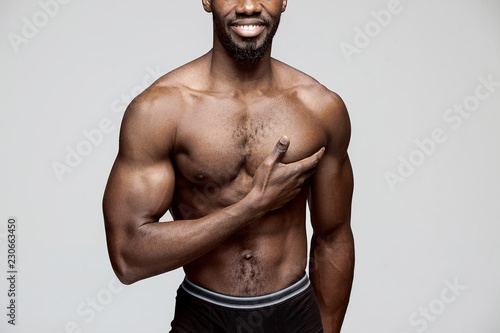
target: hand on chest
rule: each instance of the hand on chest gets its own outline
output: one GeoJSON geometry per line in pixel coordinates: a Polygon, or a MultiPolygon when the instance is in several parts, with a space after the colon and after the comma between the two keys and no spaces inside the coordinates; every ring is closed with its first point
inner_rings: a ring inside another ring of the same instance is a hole
{"type": "Polygon", "coordinates": [[[243,171],[252,176],[260,164],[272,151],[276,143],[282,135],[287,135],[292,142],[282,162],[287,163],[294,162],[312,154],[325,144],[324,134],[316,121],[303,110],[296,108],[276,107],[246,108],[239,108],[229,110],[217,107],[191,112],[184,118],[179,128],[177,137],[180,153],[174,158],[179,169],[187,179],[196,181],[198,177],[215,180],[221,177],[232,177],[243,171]]]}

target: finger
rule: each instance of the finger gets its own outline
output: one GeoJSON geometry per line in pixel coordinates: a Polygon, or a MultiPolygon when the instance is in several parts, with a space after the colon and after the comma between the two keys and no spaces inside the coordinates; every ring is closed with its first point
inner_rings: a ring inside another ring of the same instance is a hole
{"type": "Polygon", "coordinates": [[[324,146],[313,155],[312,155],[299,161],[295,162],[299,165],[302,172],[307,172],[314,171],[314,170],[319,163],[324,154],[325,150],[324,146]]]}
{"type": "Polygon", "coordinates": [[[290,142],[289,138],[287,136],[283,135],[279,140],[275,146],[271,155],[270,156],[272,163],[276,163],[281,161],[285,154],[289,146],[290,142]]]}

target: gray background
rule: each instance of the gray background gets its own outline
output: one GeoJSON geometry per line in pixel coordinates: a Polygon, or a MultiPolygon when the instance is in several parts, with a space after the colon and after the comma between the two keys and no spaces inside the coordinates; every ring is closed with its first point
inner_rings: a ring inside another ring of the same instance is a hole
{"type": "MultiPolygon", "coordinates": [[[[274,56],[307,73],[341,95],[349,108],[353,127],[350,151],[356,181],[352,221],[356,239],[357,263],[352,297],[343,332],[413,333],[417,332],[500,333],[500,266],[499,218],[500,180],[499,126],[500,86],[481,89],[483,100],[473,98],[481,77],[500,83],[500,0],[400,0],[398,13],[379,25],[372,13],[387,9],[393,2],[384,0],[333,1],[291,0],[274,44],[274,56]],[[346,57],[340,46],[355,45],[358,31],[367,28],[370,35],[358,52],[346,57]],[[475,111],[459,119],[447,111],[454,104],[471,103],[475,111]],[[391,187],[386,178],[388,172],[398,175],[398,167],[407,174],[391,187]],[[428,141],[436,127],[441,129],[441,139],[432,150],[428,141]],[[401,169],[401,159],[412,160],[417,167],[401,169]],[[415,141],[427,142],[427,155],[423,153],[415,141]]],[[[201,8],[201,1],[170,0],[166,1],[73,1],[47,9],[47,15],[38,1],[0,1],[0,157],[0,253],[1,277],[6,273],[6,228],[8,215],[19,218],[18,326],[12,328],[0,308],[0,332],[167,332],[173,313],[175,291],[183,275],[179,270],[123,287],[116,281],[107,256],[101,208],[103,189],[117,150],[119,126],[126,102],[161,75],[209,51],[211,44],[211,17],[201,8]],[[68,151],[81,149],[88,155],[67,166],[68,151]],[[89,144],[85,134],[104,124],[106,132],[89,144]],[[37,32],[24,27],[26,38],[20,45],[11,41],[14,35],[23,36],[23,26],[36,22],[37,32]],[[58,176],[53,167],[58,162],[68,168],[58,176]]],[[[7,304],[7,281],[0,278],[0,304],[7,304]]]]}

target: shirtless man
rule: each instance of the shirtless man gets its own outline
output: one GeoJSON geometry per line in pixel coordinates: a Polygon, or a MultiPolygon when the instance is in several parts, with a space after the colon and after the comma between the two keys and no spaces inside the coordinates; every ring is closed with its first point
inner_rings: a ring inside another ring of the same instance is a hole
{"type": "Polygon", "coordinates": [[[214,16],[214,49],[201,57],[165,75],[142,93],[129,105],[122,123],[119,152],[106,187],[103,205],[108,248],[112,266],[120,280],[127,285],[183,266],[186,278],[178,290],[176,308],[171,332],[283,332],[287,333],[340,332],[349,298],[353,275],[354,253],[350,217],[353,177],[347,151],[350,135],[350,123],[345,105],[339,97],[310,77],[270,57],[271,43],[287,0],[202,0],[204,9],[214,16]],[[314,234],[311,241],[309,277],[305,273],[307,258],[306,221],[307,202],[314,234]],[[158,223],[168,209],[175,221],[158,223]]]}

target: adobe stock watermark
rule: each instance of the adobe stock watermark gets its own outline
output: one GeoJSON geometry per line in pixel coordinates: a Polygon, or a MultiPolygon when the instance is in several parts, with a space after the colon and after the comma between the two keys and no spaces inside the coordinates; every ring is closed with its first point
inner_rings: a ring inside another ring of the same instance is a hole
{"type": "Polygon", "coordinates": [[[98,314],[103,312],[106,307],[112,303],[117,294],[121,293],[124,289],[124,286],[115,278],[111,278],[108,282],[106,287],[99,290],[92,296],[87,297],[84,301],[80,302],[75,310],[76,314],[80,317],[80,321],[69,321],[65,324],[63,329],[58,331],[58,333],[80,333],[84,332],[82,327],[89,324],[94,321],[98,314]]]}
{"type": "Polygon", "coordinates": [[[398,164],[393,171],[385,171],[384,177],[391,191],[395,193],[397,184],[403,183],[410,177],[415,174],[416,170],[424,164],[431,156],[435,154],[439,146],[448,140],[448,134],[450,130],[458,130],[463,124],[465,120],[471,117],[474,113],[480,109],[481,103],[492,97],[500,85],[500,82],[495,81],[492,73],[486,77],[482,76],[478,78],[479,83],[472,92],[461,101],[455,103],[443,112],[442,118],[448,129],[444,126],[435,128],[431,131],[430,135],[422,139],[414,140],[414,149],[407,154],[398,156],[398,164]]]}
{"type": "Polygon", "coordinates": [[[252,333],[256,331],[256,330],[261,331],[263,325],[275,312],[275,308],[271,307],[265,307],[257,309],[248,312],[245,316],[241,315],[236,318],[237,328],[237,333],[252,333]]]}
{"type": "MultiPolygon", "coordinates": [[[[83,129],[78,142],[73,145],[66,145],[64,158],[58,160],[54,160],[51,164],[52,169],[59,182],[63,182],[65,175],[70,174],[78,167],[91,155],[93,151],[103,143],[106,136],[114,132],[119,125],[119,120],[114,120],[109,117],[102,117],[92,129],[83,129]]],[[[139,94],[144,90],[159,77],[163,74],[157,65],[154,69],[148,66],[145,70],[147,74],[142,79],[139,84],[132,87],[128,93],[123,93],[112,101],[110,105],[110,111],[113,116],[121,116],[130,102],[139,94]]]]}
{"type": "Polygon", "coordinates": [[[19,33],[11,32],[7,33],[7,38],[9,41],[13,50],[16,54],[19,53],[21,45],[26,45],[38,35],[39,31],[47,25],[50,21],[52,19],[59,14],[62,5],[68,4],[71,0],[39,0],[38,2],[39,10],[37,11],[29,18],[25,16],[21,18],[22,25],[21,25],[19,33]]]}
{"type": "Polygon", "coordinates": [[[421,306],[408,317],[408,322],[412,329],[408,330],[399,333],[408,333],[415,332],[422,333],[426,331],[432,323],[436,322],[447,310],[447,309],[461,297],[464,291],[468,290],[467,286],[460,283],[456,277],[453,281],[447,279],[443,282],[444,286],[437,297],[433,298],[428,302],[421,306]]]}
{"type": "Polygon", "coordinates": [[[376,10],[372,10],[370,13],[371,19],[365,23],[363,27],[358,26],[354,27],[354,36],[352,42],[349,43],[344,41],[340,43],[339,47],[347,62],[351,64],[353,56],[359,54],[370,45],[372,41],[380,35],[384,29],[388,27],[393,22],[393,18],[403,12],[404,7],[400,0],[389,0],[386,6],[386,9],[376,10]]]}

